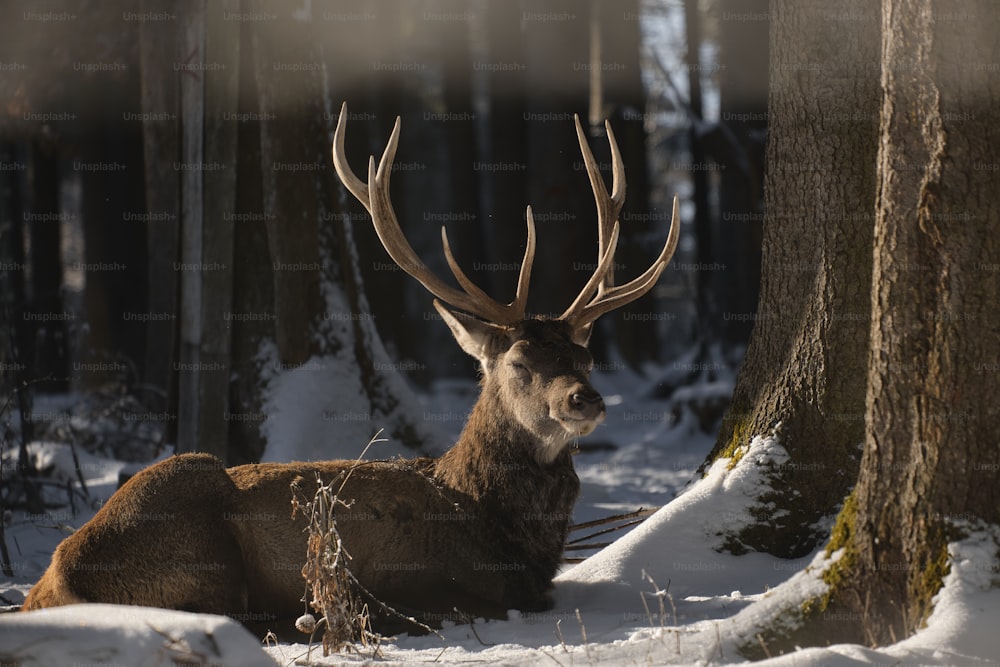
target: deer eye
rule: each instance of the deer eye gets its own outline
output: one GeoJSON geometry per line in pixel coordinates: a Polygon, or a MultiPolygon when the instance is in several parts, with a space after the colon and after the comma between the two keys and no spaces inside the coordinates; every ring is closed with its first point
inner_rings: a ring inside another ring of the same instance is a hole
{"type": "Polygon", "coordinates": [[[515,361],[510,361],[510,366],[518,376],[518,377],[522,379],[526,379],[530,377],[530,373],[526,365],[522,363],[515,361]]]}

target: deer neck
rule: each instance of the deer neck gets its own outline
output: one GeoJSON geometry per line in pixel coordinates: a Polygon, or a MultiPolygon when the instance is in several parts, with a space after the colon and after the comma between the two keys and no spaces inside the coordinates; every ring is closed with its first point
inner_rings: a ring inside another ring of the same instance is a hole
{"type": "Polygon", "coordinates": [[[549,464],[539,463],[536,453],[543,445],[538,438],[516,420],[514,416],[504,409],[497,387],[487,382],[456,444],[437,461],[436,476],[453,489],[478,501],[501,506],[525,503],[525,495],[534,495],[533,500],[555,484],[561,487],[561,496],[572,495],[571,503],[575,500],[579,483],[567,448],[549,464]]]}

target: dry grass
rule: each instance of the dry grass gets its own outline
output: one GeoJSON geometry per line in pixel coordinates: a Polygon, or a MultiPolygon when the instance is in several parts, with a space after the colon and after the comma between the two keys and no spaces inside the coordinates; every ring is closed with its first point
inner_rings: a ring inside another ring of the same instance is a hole
{"type": "Polygon", "coordinates": [[[345,547],[337,529],[336,514],[338,508],[349,508],[353,502],[344,500],[340,495],[353,470],[364,463],[364,455],[373,444],[385,441],[379,439],[380,431],[371,439],[351,468],[326,484],[317,476],[317,488],[312,500],[307,499],[298,484],[292,483],[293,513],[301,512],[307,519],[307,554],[302,573],[306,581],[305,599],[313,610],[321,615],[319,622],[307,611],[296,623],[296,628],[310,635],[310,645],[315,634],[322,626],[322,643],[324,655],[360,646],[371,650],[374,657],[378,656],[382,636],[372,629],[368,600],[382,613],[394,616],[443,639],[437,631],[414,618],[401,613],[377,599],[356,579],[349,566],[351,557],[345,547]]]}
{"type": "Polygon", "coordinates": [[[349,569],[350,556],[345,549],[336,526],[336,510],[338,506],[349,507],[337,494],[343,483],[339,480],[326,484],[317,478],[317,490],[312,500],[306,500],[299,489],[293,489],[293,501],[296,511],[302,512],[308,521],[307,557],[302,573],[307,583],[307,598],[312,609],[322,616],[318,623],[307,613],[295,624],[299,629],[312,635],[322,627],[322,643],[324,656],[343,650],[346,646],[359,643],[366,647],[378,645],[379,637],[371,631],[368,608],[353,587],[353,577],[349,569]]]}
{"type": "Polygon", "coordinates": [[[308,611],[295,623],[298,629],[312,636],[323,626],[322,644],[324,656],[358,644],[377,652],[381,636],[372,631],[368,606],[360,597],[358,584],[349,567],[351,556],[345,549],[337,527],[336,514],[338,507],[349,508],[351,503],[339,497],[355,466],[360,464],[369,447],[379,441],[377,433],[364,449],[355,464],[346,473],[325,484],[317,475],[317,488],[312,500],[308,500],[295,482],[292,486],[293,514],[300,511],[307,519],[307,554],[302,573],[307,582],[305,600],[322,617],[318,623],[308,611]]]}

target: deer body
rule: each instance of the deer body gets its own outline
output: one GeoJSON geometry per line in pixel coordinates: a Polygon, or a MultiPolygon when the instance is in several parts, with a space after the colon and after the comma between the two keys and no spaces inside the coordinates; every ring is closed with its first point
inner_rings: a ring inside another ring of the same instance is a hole
{"type": "Polygon", "coordinates": [[[593,361],[586,347],[594,320],[646,293],[657,280],[677,245],[677,199],[670,231],[661,254],[647,271],[627,284],[615,286],[609,272],[618,238],[618,217],[624,198],[624,176],[617,148],[608,125],[614,172],[613,194],[608,196],[578,121],[577,132],[598,207],[599,266],[574,302],[560,318],[530,318],[525,310],[535,238],[530,206],[526,248],[514,301],[506,305],[491,300],[462,273],[443,234],[445,255],[462,292],[449,286],[428,271],[403,236],[389,201],[388,181],[399,132],[399,119],[377,169],[372,157],[365,184],[348,167],[343,153],[346,106],[334,134],[334,164],[343,183],[370,213],[380,240],[395,262],[439,298],[433,303],[462,349],[480,362],[482,392],[457,443],[441,457],[369,462],[341,461],[253,464],[226,469],[216,458],[203,454],[178,455],[146,469],[124,484],[89,522],[59,546],[48,569],[26,599],[24,610],[81,602],[111,602],[226,614],[248,621],[294,618],[304,612],[305,518],[291,515],[292,484],[311,499],[319,476],[325,483],[344,479],[335,516],[353,576],[376,599],[434,625],[458,614],[504,618],[508,609],[544,610],[562,554],[579,483],[570,457],[570,443],[594,430],[605,418],[604,402],[588,380],[593,361]]]}
{"type": "MultiPolygon", "coordinates": [[[[579,483],[567,450],[545,465],[531,458],[526,442],[505,441],[494,432],[495,454],[476,445],[483,440],[461,440],[442,458],[358,463],[351,461],[252,464],[225,469],[216,458],[202,454],[179,455],[151,467],[128,481],[88,523],[59,546],[48,569],[24,603],[24,610],[83,602],[110,602],[226,614],[242,620],[293,618],[303,613],[304,518],[291,516],[291,484],[296,483],[308,498],[315,492],[316,478],[331,481],[351,473],[339,496],[350,505],[337,510],[337,524],[356,577],[377,599],[431,623],[455,617],[454,609],[476,616],[505,617],[507,609],[541,610],[547,606],[546,596],[557,569],[579,483]]],[[[466,429],[465,437],[481,435],[474,429],[466,429]]],[[[498,432],[504,428],[490,421],[489,429],[498,432]]]]}
{"type": "MultiPolygon", "coordinates": [[[[549,527],[526,522],[517,535],[503,535],[493,529],[481,506],[430,477],[423,462],[373,462],[355,467],[340,496],[351,504],[336,511],[337,525],[355,577],[377,599],[432,624],[455,617],[454,608],[475,616],[504,617],[510,608],[541,609],[558,561],[541,564],[527,547],[549,527]]],[[[272,517],[276,497],[288,502],[290,484],[296,480],[307,496],[314,492],[316,472],[325,480],[334,479],[355,465],[352,461],[317,464],[273,464],[242,466],[228,471],[240,490],[239,511],[233,514],[233,529],[243,549],[247,581],[251,583],[247,606],[251,618],[260,616],[295,617],[303,612],[304,520],[272,517]]],[[[565,520],[559,530],[565,536],[565,520]]]]}

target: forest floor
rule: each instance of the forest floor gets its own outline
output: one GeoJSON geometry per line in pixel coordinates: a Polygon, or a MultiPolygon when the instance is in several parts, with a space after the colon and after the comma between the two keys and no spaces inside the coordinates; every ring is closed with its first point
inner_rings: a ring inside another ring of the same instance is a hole
{"type": "MultiPolygon", "coordinates": [[[[701,425],[706,410],[731,394],[732,378],[703,379],[662,396],[663,372],[653,381],[625,373],[596,374],[593,382],[608,404],[607,423],[584,441],[575,462],[583,487],[574,518],[577,523],[645,507],[661,508],[643,523],[578,565],[567,566],[556,579],[553,610],[536,614],[510,612],[509,619],[445,627],[439,635],[386,637],[377,648],[359,648],[323,658],[320,645],[278,644],[261,649],[261,639],[223,617],[129,607],[84,605],[23,614],[0,614],[0,662],[43,665],[120,664],[322,665],[376,662],[380,664],[552,664],[556,665],[723,664],[759,659],[766,665],[1000,665],[1000,570],[996,551],[997,535],[973,530],[965,540],[950,545],[951,567],[927,625],[912,636],[886,648],[840,645],[791,650],[781,655],[764,640],[795,624],[803,603],[823,593],[822,570],[831,563],[822,550],[800,560],[784,560],[753,552],[738,556],[719,550],[722,536],[753,520],[750,509],[766,480],[761,471],[769,462],[780,464],[787,455],[775,437],[756,438],[735,466],[720,460],[702,475],[698,470],[714,441],[701,425]]],[[[66,443],[41,441],[31,444],[31,454],[55,482],[49,493],[55,496],[68,484],[79,487],[78,469],[86,481],[89,501],[35,516],[15,512],[4,518],[15,576],[0,576],[0,596],[9,609],[17,606],[50,561],[52,551],[66,533],[86,521],[116,487],[119,473],[145,465],[77,447],[76,459],[66,443]]],[[[476,396],[472,383],[447,383],[420,397],[427,414],[465,414],[476,396]]],[[[276,396],[269,410],[280,419],[282,407],[301,416],[297,396],[312,395],[309,387],[286,388],[286,397],[276,396]]],[[[52,397],[37,404],[35,410],[67,410],[73,397],[52,397]]],[[[381,458],[406,452],[392,442],[369,450],[368,458],[381,458]]],[[[446,420],[441,431],[452,438],[461,423],[446,420]]],[[[277,460],[290,453],[269,444],[267,458],[277,460]]],[[[311,424],[295,423],[296,432],[309,435],[311,424]]],[[[331,428],[316,421],[315,430],[331,428]]]]}

